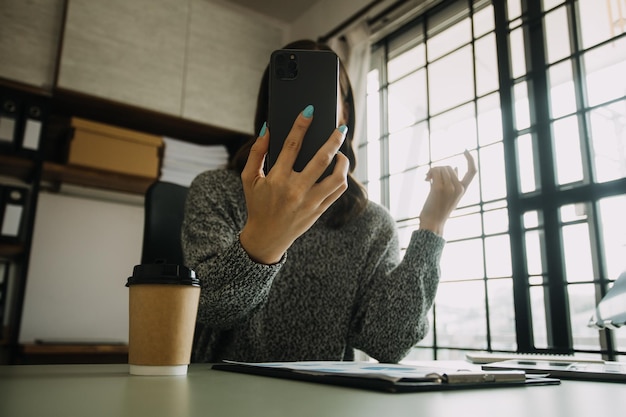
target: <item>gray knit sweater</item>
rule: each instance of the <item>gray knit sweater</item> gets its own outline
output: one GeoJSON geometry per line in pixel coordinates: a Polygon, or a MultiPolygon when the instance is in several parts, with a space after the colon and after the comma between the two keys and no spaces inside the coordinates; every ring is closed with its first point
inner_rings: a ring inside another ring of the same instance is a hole
{"type": "Polygon", "coordinates": [[[326,212],[310,230],[296,240],[278,265],[257,264],[249,258],[239,243],[238,234],[245,224],[247,214],[241,180],[236,172],[225,170],[204,172],[195,179],[189,190],[182,236],[186,265],[195,270],[201,281],[201,293],[194,347],[193,362],[215,362],[223,359],[249,361],[336,360],[353,359],[353,348],[359,349],[382,362],[397,362],[405,356],[413,345],[425,336],[428,326],[426,314],[432,305],[439,279],[439,262],[445,240],[426,230],[416,230],[401,262],[395,222],[386,209],[370,201],[362,214],[339,229],[330,229],[325,223],[326,212]]]}

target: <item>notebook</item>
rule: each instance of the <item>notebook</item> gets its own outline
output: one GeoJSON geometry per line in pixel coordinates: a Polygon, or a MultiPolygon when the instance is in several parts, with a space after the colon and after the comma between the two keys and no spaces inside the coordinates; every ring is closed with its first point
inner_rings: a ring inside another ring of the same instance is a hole
{"type": "Polygon", "coordinates": [[[214,364],[212,368],[218,370],[300,380],[305,381],[398,393],[403,392],[416,392],[504,387],[557,384],[561,383],[558,379],[527,375],[522,371],[487,371],[472,369],[444,368],[431,366],[392,364],[382,364],[366,362],[315,361],[252,363],[227,361],[222,363],[214,364]]]}
{"type": "Polygon", "coordinates": [[[482,369],[487,371],[506,370],[520,370],[524,371],[528,374],[539,374],[544,375],[549,374],[549,376],[561,379],[584,380],[591,380],[609,382],[626,382],[626,363],[606,361],[601,363],[568,361],[554,361],[538,359],[515,359],[486,364],[482,366],[482,369]]]}

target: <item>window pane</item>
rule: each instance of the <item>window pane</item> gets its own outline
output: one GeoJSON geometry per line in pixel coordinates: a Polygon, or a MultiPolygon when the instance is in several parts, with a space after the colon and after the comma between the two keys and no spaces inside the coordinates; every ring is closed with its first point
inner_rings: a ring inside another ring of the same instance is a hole
{"type": "Polygon", "coordinates": [[[626,56],[626,36],[608,44],[585,53],[583,57],[586,74],[585,80],[587,85],[587,93],[589,105],[593,106],[599,104],[618,98],[623,97],[626,92],[626,56]]]}
{"type": "Polygon", "coordinates": [[[596,182],[605,182],[626,177],[626,101],[621,101],[610,105],[596,109],[590,113],[591,134],[596,182]]]}
{"type": "Polygon", "coordinates": [[[520,182],[519,186],[522,193],[526,193],[534,191],[537,189],[537,185],[534,166],[534,156],[532,139],[531,135],[528,134],[518,137],[516,144],[518,160],[519,178],[520,182]]]}
{"type": "Polygon", "coordinates": [[[358,162],[356,165],[355,173],[355,177],[361,182],[365,184],[368,180],[367,171],[367,150],[366,146],[361,146],[357,148],[357,153],[356,157],[358,162]]]}
{"type": "Polygon", "coordinates": [[[419,226],[419,221],[415,219],[410,220],[397,222],[398,228],[398,233],[400,248],[404,251],[408,246],[413,233],[419,226]]]}
{"type": "Polygon", "coordinates": [[[483,216],[484,228],[485,234],[493,234],[498,233],[507,232],[509,227],[508,214],[508,209],[504,208],[504,209],[495,210],[491,211],[486,211],[483,216]]]}
{"type": "Polygon", "coordinates": [[[441,281],[456,281],[460,280],[482,278],[484,277],[483,260],[483,247],[481,239],[474,239],[465,241],[451,242],[447,243],[442,255],[441,268],[441,281]]]}
{"type": "Polygon", "coordinates": [[[527,271],[529,275],[540,275],[544,272],[543,270],[541,237],[539,230],[533,230],[525,233],[525,251],[527,266],[527,271]]]}
{"type": "Polygon", "coordinates": [[[572,335],[575,349],[587,349],[600,350],[599,332],[595,329],[587,327],[587,324],[595,309],[596,304],[595,297],[595,289],[593,284],[579,284],[575,285],[568,285],[569,309],[572,335]]]}
{"type": "Polygon", "coordinates": [[[520,82],[514,86],[514,90],[513,92],[515,105],[515,126],[517,130],[522,130],[530,127],[530,116],[528,96],[527,83],[525,82],[520,82]]]}
{"type": "Polygon", "coordinates": [[[512,279],[488,280],[487,285],[489,308],[489,314],[491,337],[491,348],[497,350],[517,350],[515,323],[513,292],[513,283],[512,279]]]}
{"type": "Polygon", "coordinates": [[[469,19],[463,19],[462,21],[432,37],[428,41],[428,60],[431,62],[444,55],[456,49],[464,44],[469,43],[471,39],[471,25],[469,19]]]}
{"type": "Polygon", "coordinates": [[[380,180],[376,179],[375,180],[371,180],[367,183],[366,188],[368,196],[368,199],[379,204],[382,204],[381,195],[381,184],[380,180]]]}
{"type": "Polygon", "coordinates": [[[549,10],[554,7],[564,2],[564,0],[542,0],[543,6],[543,10],[545,11],[549,10]]]}
{"type": "Polygon", "coordinates": [[[505,172],[503,146],[502,142],[497,143],[480,149],[479,152],[481,191],[483,201],[495,200],[506,197],[506,177],[505,172]]]}
{"type": "Polygon", "coordinates": [[[482,233],[481,217],[479,213],[474,214],[449,218],[445,227],[444,238],[449,241],[462,239],[480,236],[482,233]]]}
{"type": "Polygon", "coordinates": [[[593,281],[594,277],[593,267],[591,255],[591,247],[587,223],[562,226],[562,231],[564,258],[566,281],[571,282],[593,281]]]}
{"type": "Polygon", "coordinates": [[[566,61],[553,66],[549,70],[548,77],[550,85],[550,102],[551,114],[554,119],[568,114],[574,113],[577,109],[575,92],[572,72],[571,61],[566,61]]]}
{"type": "Polygon", "coordinates": [[[474,109],[473,105],[467,105],[445,113],[431,119],[431,158],[435,161],[443,159],[453,155],[463,153],[465,149],[472,149],[476,148],[476,121],[474,115],[474,109]]]}
{"type": "Polygon", "coordinates": [[[377,93],[367,95],[367,137],[367,141],[374,141],[379,139],[381,135],[380,116],[380,101],[378,92],[377,93]]]}
{"type": "Polygon", "coordinates": [[[518,78],[526,73],[525,52],[522,28],[514,29],[510,34],[510,46],[509,44],[511,59],[511,63],[512,67],[511,69],[513,78],[518,78]]]}
{"type": "Polygon", "coordinates": [[[626,265],[624,261],[626,258],[626,223],[623,216],[626,212],[626,196],[621,196],[606,198],[599,201],[600,221],[603,241],[604,255],[604,261],[607,273],[607,278],[614,280],[623,272],[626,271],[626,265]]]}
{"type": "Polygon", "coordinates": [[[387,69],[388,81],[392,82],[405,75],[425,65],[425,45],[422,43],[393,58],[388,61],[387,69]]]}
{"type": "Polygon", "coordinates": [[[369,198],[380,203],[380,186],[379,181],[381,177],[381,167],[380,144],[378,140],[367,144],[367,178],[371,185],[372,186],[368,186],[368,192],[369,198]]]}
{"type": "Polygon", "coordinates": [[[474,84],[471,46],[467,46],[435,62],[430,66],[428,82],[429,86],[429,99],[430,109],[429,113],[433,115],[470,100],[474,97],[474,84]]]}
{"type": "Polygon", "coordinates": [[[424,165],[428,163],[430,158],[429,149],[429,141],[427,123],[421,123],[390,135],[389,140],[389,169],[391,174],[395,174],[420,165],[424,165]]]}
{"type": "Polygon", "coordinates": [[[560,219],[562,223],[570,223],[587,220],[588,218],[588,207],[587,203],[577,203],[565,205],[560,207],[559,212],[560,219]]]}
{"type": "Polygon", "coordinates": [[[538,212],[536,211],[528,211],[523,214],[523,225],[526,229],[530,229],[539,227],[539,219],[538,212]]]}
{"type": "Polygon", "coordinates": [[[477,106],[478,112],[478,118],[477,116],[479,143],[483,146],[498,141],[502,140],[502,116],[501,112],[499,94],[495,93],[478,100],[477,106]]]}
{"type": "Polygon", "coordinates": [[[522,10],[520,0],[508,0],[507,3],[508,18],[510,21],[514,20],[520,16],[522,10]]]}
{"type": "Polygon", "coordinates": [[[549,13],[545,17],[544,26],[548,63],[552,63],[563,58],[571,54],[568,32],[569,32],[566,9],[565,7],[561,7],[549,13]]]}
{"type": "Polygon", "coordinates": [[[480,96],[497,89],[499,85],[498,80],[498,71],[496,49],[495,34],[491,34],[475,42],[475,48],[476,84],[477,95],[480,96]]]}
{"type": "Polygon", "coordinates": [[[367,78],[367,93],[369,94],[373,94],[378,92],[380,87],[380,80],[379,78],[380,74],[378,69],[373,69],[368,73],[367,78]]]}
{"type": "Polygon", "coordinates": [[[430,167],[426,166],[389,177],[389,208],[392,215],[396,220],[411,218],[418,216],[424,203],[429,190],[429,185],[424,180],[430,167]]]}
{"type": "Polygon", "coordinates": [[[482,280],[473,282],[446,283],[439,286],[435,305],[437,321],[437,343],[442,346],[458,346],[482,349],[486,349],[486,319],[484,286],[482,280]]]}
{"type": "Polygon", "coordinates": [[[474,31],[474,37],[477,38],[489,32],[494,30],[495,25],[494,20],[493,6],[490,4],[485,7],[474,13],[473,17],[474,31]]]}
{"type": "Polygon", "coordinates": [[[510,277],[512,274],[511,257],[509,235],[499,235],[485,238],[485,255],[487,278],[510,277]]]}
{"type": "Polygon", "coordinates": [[[624,24],[624,14],[626,7],[623,0],[600,1],[596,0],[578,0],[579,12],[578,14],[581,22],[582,41],[584,49],[625,32],[626,28],[624,24]]]}
{"type": "Polygon", "coordinates": [[[557,184],[562,185],[580,181],[583,179],[583,172],[581,150],[580,139],[578,127],[578,121],[576,116],[572,116],[561,120],[555,121],[553,125],[553,132],[556,172],[557,176],[557,184]]]}
{"type": "Polygon", "coordinates": [[[419,71],[389,86],[388,103],[389,131],[394,132],[411,125],[420,120],[425,119],[427,114],[426,99],[426,83],[425,70],[419,70],[419,71]]]}
{"type": "Polygon", "coordinates": [[[532,315],[534,346],[537,348],[548,348],[547,337],[547,331],[544,298],[544,290],[543,286],[530,287],[531,317],[532,315]]]}

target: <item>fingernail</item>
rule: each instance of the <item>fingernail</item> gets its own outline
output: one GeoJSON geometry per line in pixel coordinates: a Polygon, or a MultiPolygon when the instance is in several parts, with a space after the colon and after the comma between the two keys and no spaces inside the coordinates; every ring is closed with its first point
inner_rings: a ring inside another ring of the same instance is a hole
{"type": "Polygon", "coordinates": [[[259,132],[259,137],[263,137],[265,135],[267,128],[267,122],[264,122],[259,132]]]}
{"type": "Polygon", "coordinates": [[[338,129],[341,133],[345,135],[348,129],[349,128],[345,125],[342,125],[338,127],[338,129]]]}
{"type": "Polygon", "coordinates": [[[314,111],[314,107],[313,105],[309,105],[302,111],[302,115],[306,118],[311,118],[313,115],[314,111]]]}

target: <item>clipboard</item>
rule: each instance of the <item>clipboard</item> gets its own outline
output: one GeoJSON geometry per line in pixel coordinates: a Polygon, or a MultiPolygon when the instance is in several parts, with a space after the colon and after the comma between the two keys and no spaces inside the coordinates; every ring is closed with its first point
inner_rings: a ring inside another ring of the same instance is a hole
{"type": "Polygon", "coordinates": [[[227,361],[211,365],[212,369],[233,372],[327,384],[395,393],[422,392],[507,387],[518,387],[532,385],[559,385],[560,379],[537,376],[529,376],[523,371],[493,371],[448,369],[396,364],[382,364],[366,362],[316,361],[259,363],[236,362],[227,361]]]}

